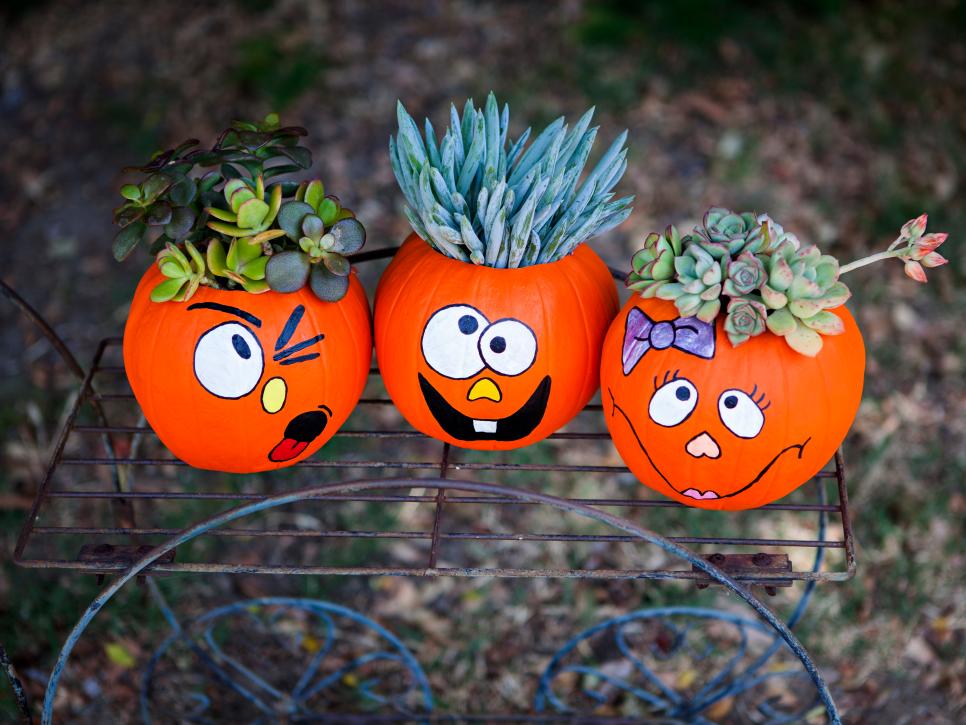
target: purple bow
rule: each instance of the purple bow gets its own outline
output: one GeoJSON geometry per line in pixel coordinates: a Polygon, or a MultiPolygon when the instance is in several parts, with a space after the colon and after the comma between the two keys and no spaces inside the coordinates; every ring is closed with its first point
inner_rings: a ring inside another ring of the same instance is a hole
{"type": "Polygon", "coordinates": [[[707,359],[713,358],[715,350],[715,332],[714,325],[693,317],[677,318],[670,321],[654,321],[638,307],[634,307],[627,316],[622,355],[623,369],[624,375],[629,375],[645,353],[652,348],[659,350],[673,347],[687,353],[707,359]]]}

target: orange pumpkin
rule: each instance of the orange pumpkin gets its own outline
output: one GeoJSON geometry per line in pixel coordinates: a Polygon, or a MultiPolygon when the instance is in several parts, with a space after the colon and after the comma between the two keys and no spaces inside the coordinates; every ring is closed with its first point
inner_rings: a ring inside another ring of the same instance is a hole
{"type": "Polygon", "coordinates": [[[779,499],[807,481],[830,460],[848,432],[861,400],[865,360],[863,340],[853,317],[843,306],[833,310],[844,322],[845,334],[824,337],[822,350],[814,359],[793,351],[782,338],[767,332],[733,348],[728,339],[720,316],[715,326],[693,318],[680,318],[674,303],[633,295],[612,324],[604,344],[601,365],[601,385],[606,422],[620,456],[642,483],[687,505],[711,509],[737,510],[757,507],[779,499]]]}
{"type": "Polygon", "coordinates": [[[128,380],[149,424],[172,453],[193,467],[242,473],[285,467],[309,456],[330,439],[351,413],[363,390],[371,360],[370,312],[365,292],[353,273],[347,294],[338,302],[321,302],[308,287],[290,294],[216,290],[202,285],[188,302],[152,302],[149,293],[164,278],[154,265],[144,275],[134,295],[124,335],[123,354],[128,380]]]}
{"type": "Polygon", "coordinates": [[[524,446],[544,438],[574,418],[598,388],[600,346],[619,305],[614,281],[602,260],[584,244],[559,261],[527,267],[503,269],[475,265],[443,256],[415,234],[409,236],[380,280],[375,299],[375,343],[381,374],[392,400],[410,424],[426,434],[464,448],[503,450],[524,446]]]}

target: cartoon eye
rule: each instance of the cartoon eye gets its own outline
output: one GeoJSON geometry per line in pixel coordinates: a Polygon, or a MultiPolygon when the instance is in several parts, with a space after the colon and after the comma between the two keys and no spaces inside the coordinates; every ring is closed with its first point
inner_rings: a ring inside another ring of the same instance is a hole
{"type": "Polygon", "coordinates": [[[682,378],[677,378],[666,383],[656,390],[652,396],[649,405],[649,415],[653,421],[664,427],[672,427],[678,425],[688,418],[696,406],[698,399],[698,393],[695,387],[689,380],[682,378]]]}
{"type": "Polygon", "coordinates": [[[247,327],[235,322],[227,322],[212,328],[202,335],[196,344],[194,356],[194,370],[196,378],[207,391],[220,398],[237,399],[249,394],[256,386],[262,374],[264,366],[262,349],[256,337],[247,327]]]}
{"type": "Polygon", "coordinates": [[[718,401],[719,416],[726,427],[737,436],[743,438],[753,438],[758,435],[764,425],[764,415],[761,409],[747,393],[737,389],[731,389],[722,393],[718,401]]]}
{"type": "Polygon", "coordinates": [[[480,340],[479,346],[483,359],[490,368],[503,375],[512,376],[520,375],[532,366],[536,357],[537,343],[534,333],[524,324],[516,320],[504,319],[494,323],[486,329],[480,340]]]}
{"type": "Polygon", "coordinates": [[[438,310],[429,320],[424,329],[421,345],[424,358],[433,370],[448,378],[461,379],[472,377],[485,367],[477,345],[481,335],[488,324],[487,319],[476,309],[467,305],[452,305],[438,310]]]}

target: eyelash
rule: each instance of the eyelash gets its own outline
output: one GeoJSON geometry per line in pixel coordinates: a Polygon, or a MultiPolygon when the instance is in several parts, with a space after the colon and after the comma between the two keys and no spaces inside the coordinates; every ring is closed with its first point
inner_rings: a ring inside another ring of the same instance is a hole
{"type": "Polygon", "coordinates": [[[653,380],[654,384],[654,389],[656,390],[671,381],[676,380],[679,378],[680,369],[676,369],[672,375],[669,370],[664,372],[662,382],[658,385],[658,378],[656,375],[653,380]]]}
{"type": "Polygon", "coordinates": [[[761,393],[759,398],[756,401],[755,396],[758,392],[758,387],[756,383],[751,392],[745,391],[763,413],[772,404],[767,400],[764,392],[761,393]],[[766,405],[762,406],[763,401],[766,405]]]}

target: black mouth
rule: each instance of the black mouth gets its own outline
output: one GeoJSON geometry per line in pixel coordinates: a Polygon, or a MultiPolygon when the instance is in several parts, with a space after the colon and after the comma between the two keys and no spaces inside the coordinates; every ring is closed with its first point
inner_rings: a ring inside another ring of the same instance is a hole
{"type": "Polygon", "coordinates": [[[282,462],[290,460],[302,453],[309,444],[322,433],[328,422],[331,411],[323,405],[324,410],[305,412],[296,416],[287,424],[281,441],[275,445],[268,455],[269,460],[276,462],[282,462]]]}
{"type": "Polygon", "coordinates": [[[624,410],[618,405],[612,390],[608,388],[612,403],[612,416],[618,412],[622,415],[635,438],[639,447],[646,457],[652,467],[669,487],[680,495],[697,500],[718,500],[732,497],[744,492],[756,484],[785,453],[797,449],[799,460],[802,456],[805,448],[812,438],[807,438],[804,442],[787,446],[776,454],[751,481],[735,491],[727,494],[719,494],[713,491],[702,491],[690,486],[683,491],[674,485],[661,471],[644,445],[631,420],[624,410]],[[686,494],[685,491],[695,491],[701,494],[713,493],[713,496],[701,497],[686,494]]]}
{"type": "Polygon", "coordinates": [[[496,423],[493,431],[477,430],[473,419],[463,414],[451,406],[423,375],[418,374],[419,383],[425,400],[433,416],[446,433],[456,439],[466,441],[492,440],[497,441],[512,441],[519,440],[529,435],[542,420],[545,413],[551,386],[551,376],[545,376],[527,401],[514,414],[495,421],[484,421],[489,424],[496,423]]]}

